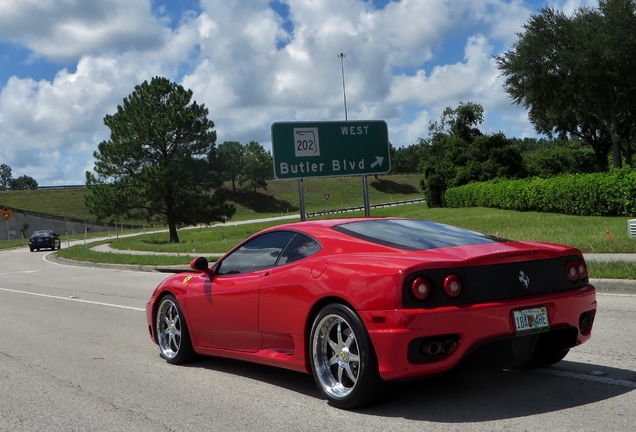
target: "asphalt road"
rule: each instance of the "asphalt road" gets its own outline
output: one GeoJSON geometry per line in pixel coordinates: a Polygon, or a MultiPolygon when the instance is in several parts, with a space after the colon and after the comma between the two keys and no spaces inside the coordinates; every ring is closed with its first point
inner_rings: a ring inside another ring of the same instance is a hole
{"type": "Polygon", "coordinates": [[[495,430],[606,431],[633,430],[636,420],[636,346],[633,330],[636,326],[636,295],[605,293],[598,294],[599,310],[591,342],[572,350],[566,360],[551,368],[528,372],[464,372],[427,380],[391,384],[385,402],[353,413],[335,409],[321,399],[311,376],[227,359],[207,358],[187,366],[169,366],[158,356],[158,348],[149,340],[143,308],[152,290],[165,276],[160,273],[66,266],[44,261],[45,252],[31,253],[26,249],[0,251],[0,431],[318,431],[331,430],[364,431],[491,431],[495,430]]]}

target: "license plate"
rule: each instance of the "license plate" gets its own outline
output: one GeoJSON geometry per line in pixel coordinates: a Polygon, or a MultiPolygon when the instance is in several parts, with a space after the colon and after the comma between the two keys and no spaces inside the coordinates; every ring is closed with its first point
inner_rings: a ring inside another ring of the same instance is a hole
{"type": "Polygon", "coordinates": [[[547,309],[545,306],[535,308],[513,311],[513,317],[516,335],[521,335],[539,332],[544,332],[550,329],[548,320],[547,309]]]}

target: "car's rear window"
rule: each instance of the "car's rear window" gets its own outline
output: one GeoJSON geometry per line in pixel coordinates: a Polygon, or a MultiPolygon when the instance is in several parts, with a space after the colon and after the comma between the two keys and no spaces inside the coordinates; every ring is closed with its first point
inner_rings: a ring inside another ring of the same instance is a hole
{"type": "Polygon", "coordinates": [[[505,239],[430,221],[401,219],[382,219],[380,220],[373,220],[352,222],[334,226],[336,231],[374,243],[406,250],[418,250],[499,242],[508,241],[505,239]]]}

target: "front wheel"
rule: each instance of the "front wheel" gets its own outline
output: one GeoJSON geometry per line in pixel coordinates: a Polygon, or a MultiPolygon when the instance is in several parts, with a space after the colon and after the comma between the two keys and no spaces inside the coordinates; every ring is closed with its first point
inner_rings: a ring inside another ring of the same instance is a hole
{"type": "Polygon", "coordinates": [[[351,409],[367,404],[379,398],[383,381],[379,375],[377,359],[366,329],[358,316],[349,308],[340,304],[332,304],[323,308],[316,317],[313,323],[309,343],[309,350],[313,375],[320,390],[330,403],[338,408],[351,409]]]}
{"type": "Polygon", "coordinates": [[[175,297],[171,295],[166,295],[161,301],[157,310],[156,321],[156,329],[157,339],[160,349],[160,354],[168,363],[175,364],[181,364],[189,361],[194,357],[194,353],[186,321],[182,311],[175,297]]]}

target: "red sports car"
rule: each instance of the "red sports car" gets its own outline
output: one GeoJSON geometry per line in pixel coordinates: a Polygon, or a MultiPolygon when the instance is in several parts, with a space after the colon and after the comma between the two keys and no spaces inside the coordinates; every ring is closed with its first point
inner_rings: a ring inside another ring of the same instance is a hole
{"type": "Polygon", "coordinates": [[[298,222],[265,229],[239,244],[209,268],[207,259],[200,257],[192,261],[192,272],[170,276],[156,288],[145,310],[151,339],[159,345],[161,356],[175,365],[192,359],[195,354],[229,357],[310,373],[329,403],[341,408],[356,408],[379,397],[384,382],[445,372],[473,359],[508,367],[544,367],[562,360],[571,348],[589,340],[597,306],[594,287],[589,284],[586,264],[580,251],[572,247],[534,242],[516,242],[434,222],[399,218],[352,218],[298,222]]]}

